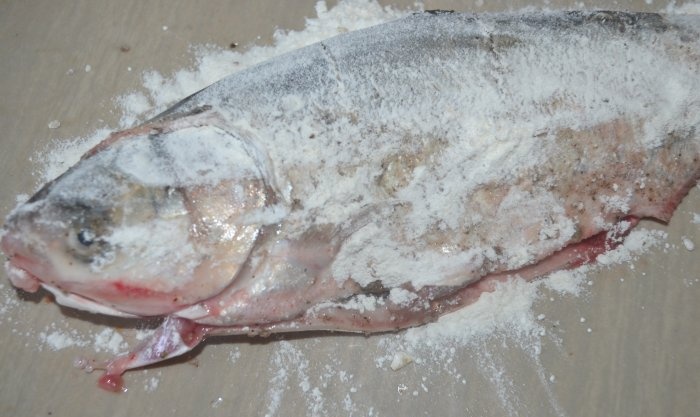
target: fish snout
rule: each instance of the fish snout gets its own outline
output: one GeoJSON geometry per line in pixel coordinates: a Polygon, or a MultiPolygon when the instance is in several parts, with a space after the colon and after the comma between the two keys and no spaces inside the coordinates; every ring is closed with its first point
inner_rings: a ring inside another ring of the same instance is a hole
{"type": "Polygon", "coordinates": [[[2,251],[7,257],[5,264],[5,268],[9,279],[14,286],[29,292],[36,292],[42,283],[35,274],[42,268],[40,264],[32,254],[30,249],[27,244],[23,241],[17,231],[5,228],[0,241],[0,247],[2,251]]]}

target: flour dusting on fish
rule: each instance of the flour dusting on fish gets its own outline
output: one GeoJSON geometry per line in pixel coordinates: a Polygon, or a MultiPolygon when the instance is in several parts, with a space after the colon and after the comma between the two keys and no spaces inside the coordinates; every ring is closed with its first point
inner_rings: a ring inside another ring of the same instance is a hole
{"type": "Polygon", "coordinates": [[[10,213],[1,240],[11,282],[28,291],[47,288],[62,305],[104,314],[129,317],[165,316],[163,324],[144,346],[109,363],[101,383],[104,388],[120,389],[122,372],[187,352],[208,335],[327,330],[380,332],[420,325],[471,303],[499,281],[515,276],[530,280],[556,270],[575,267],[618,245],[641,217],[666,221],[700,175],[700,17],[596,11],[476,15],[442,12],[420,13],[389,23],[329,39],[236,73],[189,97],[147,123],[109,136],[66,172],[10,213]]]}

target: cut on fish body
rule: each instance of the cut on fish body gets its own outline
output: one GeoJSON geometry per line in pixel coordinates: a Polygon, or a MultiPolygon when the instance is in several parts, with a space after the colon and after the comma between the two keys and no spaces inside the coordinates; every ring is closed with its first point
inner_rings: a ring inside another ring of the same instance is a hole
{"type": "Polygon", "coordinates": [[[187,352],[207,335],[332,330],[372,333],[417,326],[467,305],[505,278],[533,279],[559,269],[575,267],[616,246],[641,217],[666,221],[700,175],[700,17],[598,11],[497,14],[421,13],[361,31],[345,34],[276,58],[230,76],[189,97],[143,125],[114,134],[85,155],[81,161],[9,214],[1,243],[13,284],[31,292],[44,286],[64,305],[104,314],[124,316],[167,316],[162,327],[138,350],[108,363],[102,383],[105,388],[119,389],[122,372],[187,352]]]}

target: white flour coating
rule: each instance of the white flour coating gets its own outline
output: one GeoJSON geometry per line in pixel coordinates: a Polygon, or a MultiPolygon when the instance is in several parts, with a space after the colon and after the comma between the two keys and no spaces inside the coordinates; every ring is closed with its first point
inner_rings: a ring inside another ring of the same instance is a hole
{"type": "Polygon", "coordinates": [[[233,178],[248,178],[257,174],[257,169],[241,142],[229,135],[222,135],[222,130],[214,127],[204,127],[202,128],[186,128],[167,134],[166,138],[161,140],[162,148],[155,149],[145,135],[137,137],[120,146],[107,149],[97,156],[102,160],[112,160],[116,169],[125,174],[126,178],[137,180],[146,186],[187,186],[194,183],[206,185],[215,185],[223,180],[233,178]],[[168,158],[158,157],[156,152],[165,154],[168,158]]]}
{"type": "MultiPolygon", "coordinates": [[[[243,72],[238,79],[216,84],[192,99],[192,106],[210,103],[216,107],[227,96],[241,101],[220,106],[232,124],[254,138],[273,164],[273,180],[286,202],[301,201],[304,207],[287,215],[284,233],[293,238],[307,231],[309,224],[341,225],[365,212],[370,220],[346,239],[330,270],[339,281],[349,276],[364,287],[378,280],[389,288],[409,283],[417,289],[427,285],[459,285],[479,277],[478,272],[497,264],[502,269],[518,269],[561,247],[575,235],[577,224],[565,214],[563,196],[538,184],[530,189],[514,184],[513,178],[524,178],[537,167],[551,164],[560,149],[554,133],[562,129],[585,130],[621,119],[632,125],[645,121],[633,131],[640,147],[657,148],[668,131],[700,124],[700,105],[691,93],[699,81],[690,64],[675,61],[663,46],[653,50],[654,36],[602,39],[590,33],[554,33],[515,23],[512,30],[527,47],[503,48],[496,60],[486,48],[440,50],[443,39],[465,35],[458,17],[444,17],[437,32],[427,24],[414,25],[406,20],[394,24],[392,31],[362,32],[351,38],[326,40],[323,48],[308,49],[288,59],[259,67],[255,73],[243,72]],[[497,207],[497,220],[482,219],[478,198],[470,198],[489,186],[507,193],[497,207]],[[295,74],[303,66],[309,78],[296,77],[294,88],[275,81],[258,88],[261,79],[275,80],[287,73],[295,74]],[[385,59],[380,42],[389,41],[399,51],[389,60],[385,59]],[[551,224],[538,230],[539,240],[532,240],[525,232],[542,224],[546,218],[551,224]],[[429,56],[436,62],[428,68],[420,64],[425,49],[437,50],[429,56]],[[431,39],[422,32],[441,37],[434,45],[417,45],[413,41],[431,39]],[[330,71],[338,81],[329,88],[316,79],[325,80],[330,71]],[[408,89],[395,79],[408,80],[415,89],[408,89]],[[410,50],[395,38],[411,40],[410,50]],[[629,65],[617,65],[622,53],[629,65]],[[435,95],[413,93],[435,90],[435,95]],[[325,117],[325,106],[333,110],[325,117]],[[429,246],[436,240],[441,247],[429,246]]],[[[627,214],[632,190],[618,190],[619,195],[602,195],[606,213],[627,214]]],[[[473,33],[487,37],[496,23],[485,16],[473,33]]],[[[603,159],[593,158],[583,163],[595,171],[603,159]]],[[[553,174],[552,183],[565,180],[553,174]]]]}
{"type": "MultiPolygon", "coordinates": [[[[598,264],[551,274],[548,278],[530,283],[514,280],[501,284],[494,293],[484,294],[474,305],[442,318],[436,323],[395,335],[377,337],[385,353],[376,359],[377,365],[386,369],[397,355],[407,362],[411,359],[418,371],[438,380],[442,369],[459,384],[467,384],[465,377],[454,371],[451,362],[456,350],[479,346],[494,335],[505,334],[519,343],[533,358],[539,355],[541,338],[549,334],[544,324],[552,320],[547,316],[533,312],[533,304],[541,299],[544,289],[577,296],[587,290],[587,273],[616,263],[632,261],[665,239],[665,233],[656,231],[634,230],[620,248],[601,257],[598,264]],[[430,372],[438,368],[438,376],[430,372]]],[[[177,100],[236,70],[241,69],[276,55],[348,30],[353,30],[396,18],[405,13],[382,9],[375,2],[344,1],[329,11],[322,1],[317,6],[318,19],[309,19],[303,32],[275,33],[275,47],[254,47],[243,53],[206,47],[196,49],[197,63],[195,70],[183,70],[170,77],[152,71],[144,75],[144,83],[147,93],[130,93],[116,100],[123,111],[120,127],[128,127],[155,114],[177,100]]],[[[308,356],[289,342],[278,342],[275,347],[270,370],[272,375],[268,386],[266,415],[284,415],[284,402],[288,396],[298,395],[304,398],[309,415],[336,415],[341,408],[349,415],[377,415],[372,405],[361,407],[352,399],[360,386],[353,383],[341,403],[329,403],[325,397],[324,379],[336,378],[345,384],[353,379],[333,366],[317,381],[310,376],[308,356]]],[[[25,333],[25,337],[39,340],[41,346],[54,350],[91,346],[95,352],[104,351],[115,353],[124,349],[119,334],[107,328],[92,334],[78,334],[54,324],[38,334],[25,333]]],[[[40,182],[51,179],[76,162],[78,158],[111,130],[104,128],[78,141],[52,143],[38,158],[40,182]]],[[[512,415],[517,414],[517,395],[510,386],[508,370],[502,368],[497,359],[483,356],[476,359],[498,393],[505,411],[512,415]]],[[[1,286],[0,315],[6,324],[8,311],[20,311],[23,307],[7,286],[1,286]]],[[[391,292],[391,302],[409,301],[413,293],[391,292]]],[[[160,379],[153,377],[146,380],[143,390],[150,392],[158,387],[160,379]]],[[[412,393],[428,392],[427,384],[419,382],[410,388],[412,393]]],[[[679,9],[684,13],[700,11],[700,4],[687,4],[679,9]]],[[[233,346],[230,361],[232,366],[241,354],[233,346]]],[[[555,375],[543,375],[541,379],[554,383],[555,375]]],[[[535,119],[532,129],[542,128],[542,124],[535,119]]],[[[142,340],[147,332],[138,332],[135,337],[142,340]]],[[[666,11],[680,10],[671,3],[666,11]]],[[[624,201],[609,201],[613,205],[624,205],[624,201]]],[[[697,224],[700,215],[695,214],[693,221],[697,224]]],[[[342,364],[350,370],[355,364],[342,364]]]]}

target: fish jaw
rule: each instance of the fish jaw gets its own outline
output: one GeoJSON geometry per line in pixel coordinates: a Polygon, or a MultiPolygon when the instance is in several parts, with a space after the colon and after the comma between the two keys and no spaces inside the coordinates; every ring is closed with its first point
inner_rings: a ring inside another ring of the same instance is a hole
{"type": "Polygon", "coordinates": [[[56,302],[62,306],[85,311],[95,314],[101,314],[116,317],[135,318],[140,316],[123,312],[104,304],[92,300],[73,293],[66,292],[54,286],[44,283],[40,285],[52,294],[56,302]]]}

